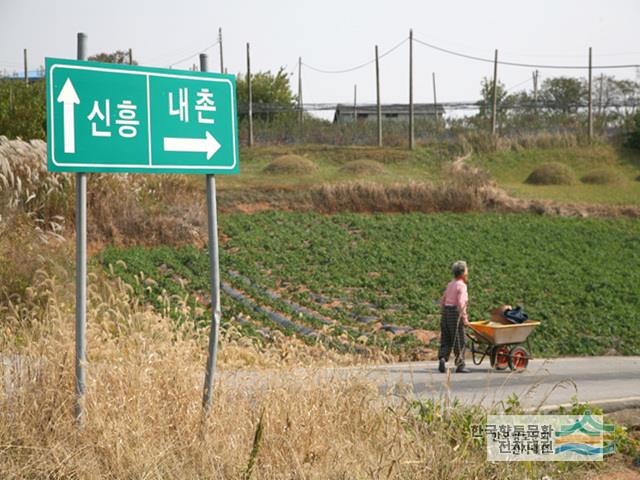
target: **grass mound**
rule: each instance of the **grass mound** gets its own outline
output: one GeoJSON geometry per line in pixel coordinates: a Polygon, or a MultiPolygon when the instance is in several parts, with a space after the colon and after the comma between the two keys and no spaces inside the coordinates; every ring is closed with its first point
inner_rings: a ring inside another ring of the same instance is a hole
{"type": "Polygon", "coordinates": [[[387,173],[387,171],[383,165],[378,161],[366,159],[357,160],[351,161],[342,166],[340,170],[341,173],[356,175],[378,175],[387,173]]]}
{"type": "Polygon", "coordinates": [[[304,157],[294,154],[284,155],[274,160],[262,170],[266,173],[274,175],[303,175],[312,173],[318,170],[318,166],[312,161],[304,157]]]}
{"type": "Polygon", "coordinates": [[[524,183],[536,185],[569,185],[575,183],[575,175],[572,169],[568,166],[561,163],[553,162],[541,165],[534,170],[526,179],[524,183]]]}
{"type": "Polygon", "coordinates": [[[581,178],[581,182],[588,184],[603,185],[620,183],[622,179],[621,175],[617,172],[613,170],[609,169],[598,169],[590,171],[581,178]]]}

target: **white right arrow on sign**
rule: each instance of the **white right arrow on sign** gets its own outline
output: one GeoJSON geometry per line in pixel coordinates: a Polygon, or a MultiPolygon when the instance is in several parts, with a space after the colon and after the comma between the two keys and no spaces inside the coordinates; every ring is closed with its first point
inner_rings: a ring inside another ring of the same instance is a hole
{"type": "Polygon", "coordinates": [[[63,121],[64,143],[64,153],[75,153],[75,130],[74,111],[75,105],[80,103],[78,96],[69,77],[58,95],[57,102],[63,103],[63,121]]]}
{"type": "Polygon", "coordinates": [[[207,154],[206,158],[209,160],[221,147],[218,141],[207,131],[204,139],[196,138],[184,138],[164,137],[164,151],[183,152],[202,152],[207,154]]]}

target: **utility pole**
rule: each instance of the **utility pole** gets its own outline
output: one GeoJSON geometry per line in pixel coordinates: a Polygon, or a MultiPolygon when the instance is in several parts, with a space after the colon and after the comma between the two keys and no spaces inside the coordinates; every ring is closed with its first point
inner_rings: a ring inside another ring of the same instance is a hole
{"type": "Polygon", "coordinates": [[[377,136],[378,146],[382,148],[382,120],[381,105],[380,86],[379,63],[378,47],[376,44],[375,49],[375,60],[376,82],[376,90],[377,112],[377,136]]]}
{"type": "Polygon", "coordinates": [[[534,107],[534,111],[537,116],[538,110],[538,74],[540,73],[536,69],[533,73],[533,85],[534,107]]]}
{"type": "Polygon", "coordinates": [[[132,50],[133,49],[129,48],[128,53],[129,61],[129,65],[133,65],[133,59],[132,50]]]}
{"type": "Polygon", "coordinates": [[[302,85],[302,64],[301,57],[299,57],[298,68],[298,116],[299,124],[302,124],[303,120],[303,108],[302,85]]]}
{"type": "Polygon", "coordinates": [[[492,113],[491,134],[496,135],[497,110],[497,77],[498,55],[498,51],[496,48],[494,58],[494,69],[492,99],[492,113]]]}
{"type": "Polygon", "coordinates": [[[223,29],[219,28],[218,37],[219,47],[220,67],[220,73],[226,73],[224,68],[223,53],[223,47],[222,30],[223,29]]]}
{"type": "Polygon", "coordinates": [[[253,137],[252,98],[252,82],[251,78],[250,55],[250,45],[248,42],[246,45],[247,61],[247,77],[248,99],[248,146],[251,147],[253,146],[253,137]]]}
{"type": "Polygon", "coordinates": [[[410,28],[409,41],[409,147],[412,151],[415,147],[414,122],[413,88],[413,32],[410,28]]]}
{"type": "Polygon", "coordinates": [[[354,84],[354,104],[353,119],[355,123],[357,120],[357,84],[354,84]]]}
{"type": "Polygon", "coordinates": [[[26,47],[23,51],[24,57],[24,79],[26,84],[28,85],[28,73],[27,54],[27,50],[26,47]]]}
{"type": "Polygon", "coordinates": [[[592,106],[592,49],[593,48],[589,47],[589,56],[588,63],[589,67],[588,74],[588,137],[591,142],[593,135],[593,129],[592,106]]]}
{"type": "Polygon", "coordinates": [[[438,116],[437,105],[436,84],[436,77],[435,72],[432,72],[433,95],[433,101],[434,115],[436,128],[438,125],[438,116]]]}

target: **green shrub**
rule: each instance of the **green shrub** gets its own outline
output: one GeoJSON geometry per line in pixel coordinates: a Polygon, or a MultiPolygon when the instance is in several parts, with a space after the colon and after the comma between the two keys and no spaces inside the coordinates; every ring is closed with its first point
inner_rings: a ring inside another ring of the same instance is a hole
{"type": "Polygon", "coordinates": [[[312,161],[304,157],[293,154],[292,154],[279,157],[266,166],[263,171],[268,174],[281,175],[304,175],[312,173],[318,170],[317,165],[312,161]]]}
{"type": "Polygon", "coordinates": [[[609,169],[596,169],[585,174],[581,179],[582,182],[588,184],[603,185],[620,183],[622,179],[621,175],[617,172],[613,170],[609,169]]]}
{"type": "Polygon", "coordinates": [[[553,162],[544,164],[535,169],[526,179],[525,183],[536,185],[569,185],[575,183],[575,175],[572,169],[567,165],[560,163],[553,162]]]}

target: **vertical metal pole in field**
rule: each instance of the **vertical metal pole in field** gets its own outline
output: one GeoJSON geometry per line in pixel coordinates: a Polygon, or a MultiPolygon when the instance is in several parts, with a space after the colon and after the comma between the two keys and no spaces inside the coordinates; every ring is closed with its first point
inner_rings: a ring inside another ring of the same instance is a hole
{"type": "MultiPolygon", "coordinates": [[[[85,370],[86,358],[86,284],[87,272],[86,268],[87,258],[86,250],[87,240],[86,235],[87,217],[86,206],[87,184],[87,173],[81,172],[76,174],[76,350],[75,365],[76,387],[76,396],[75,415],[77,423],[82,426],[85,419],[85,404],[86,374],[85,370]]],[[[86,50],[87,36],[83,33],[77,33],[77,60],[86,60],[86,50]]]]}
{"type": "Polygon", "coordinates": [[[355,123],[357,120],[357,84],[354,84],[354,104],[353,119],[355,123]]]}
{"type": "Polygon", "coordinates": [[[413,32],[410,28],[409,39],[409,147],[412,151],[415,147],[414,122],[413,86],[413,32]]]}
{"type": "Polygon", "coordinates": [[[298,120],[301,125],[303,121],[303,108],[302,85],[302,64],[301,57],[299,57],[298,68],[298,120]]]}
{"type": "Polygon", "coordinates": [[[589,47],[588,70],[588,136],[589,140],[592,140],[593,134],[593,128],[592,105],[592,49],[593,48],[589,47]]]}
{"type": "Polygon", "coordinates": [[[375,60],[376,82],[376,90],[377,112],[377,139],[378,147],[382,147],[382,119],[381,106],[380,83],[379,62],[378,47],[376,44],[375,49],[375,60]]]}
{"type": "Polygon", "coordinates": [[[253,146],[253,121],[252,98],[252,81],[251,77],[250,56],[250,44],[248,43],[246,44],[247,66],[247,74],[248,102],[248,145],[249,147],[253,146]]]}
{"type": "MultiPolygon", "coordinates": [[[[207,174],[206,179],[207,212],[208,224],[208,236],[209,258],[211,278],[211,299],[212,317],[205,377],[203,393],[203,407],[206,415],[210,411],[212,404],[212,398],[218,346],[218,335],[221,316],[219,268],[217,221],[216,190],[215,175],[207,174]]],[[[208,59],[206,54],[200,54],[200,70],[204,72],[208,71],[208,59]]]]}
{"type": "Polygon", "coordinates": [[[218,37],[219,47],[220,67],[220,73],[225,73],[224,67],[223,54],[223,47],[222,30],[223,29],[219,28],[218,37]]]}
{"type": "Polygon", "coordinates": [[[436,77],[435,72],[432,72],[433,95],[433,105],[434,111],[435,125],[437,128],[438,124],[438,115],[437,104],[436,83],[436,77]]]}
{"type": "Polygon", "coordinates": [[[491,134],[494,135],[496,134],[497,112],[497,77],[498,55],[498,51],[496,48],[494,58],[494,69],[492,95],[492,111],[491,130],[491,134]]]}
{"type": "Polygon", "coordinates": [[[26,47],[23,51],[24,61],[24,79],[26,84],[28,84],[28,71],[27,54],[27,50],[26,47]]]}
{"type": "Polygon", "coordinates": [[[129,48],[128,53],[128,61],[129,65],[133,65],[133,57],[132,50],[133,49],[129,48]]]}

